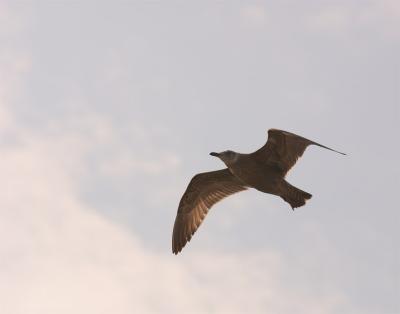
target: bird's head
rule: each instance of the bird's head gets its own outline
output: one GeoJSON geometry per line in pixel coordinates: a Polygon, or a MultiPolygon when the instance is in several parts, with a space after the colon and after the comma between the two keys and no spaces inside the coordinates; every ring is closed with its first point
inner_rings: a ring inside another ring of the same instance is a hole
{"type": "Polygon", "coordinates": [[[220,158],[225,164],[229,166],[231,164],[235,163],[238,157],[238,153],[235,152],[230,150],[228,150],[220,153],[212,152],[209,154],[212,156],[220,158]]]}

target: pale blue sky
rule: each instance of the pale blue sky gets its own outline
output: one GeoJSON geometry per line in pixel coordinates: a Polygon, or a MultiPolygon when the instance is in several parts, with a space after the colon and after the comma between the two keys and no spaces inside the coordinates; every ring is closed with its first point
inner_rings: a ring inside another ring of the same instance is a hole
{"type": "Polygon", "coordinates": [[[133,313],[341,313],[394,314],[399,312],[399,220],[397,195],[399,183],[399,52],[400,5],[395,1],[327,1],[243,2],[208,1],[198,2],[123,1],[109,2],[80,1],[0,2],[0,151],[3,191],[0,197],[0,226],[4,237],[0,249],[0,274],[8,279],[0,284],[1,313],[110,313],[133,313]],[[294,212],[279,198],[253,191],[242,192],[215,206],[182,255],[171,255],[171,233],[178,202],[193,174],[224,167],[207,153],[227,149],[248,153],[264,144],[269,127],[289,130],[349,154],[345,157],[311,146],[287,178],[291,183],[313,194],[311,201],[294,212]]]}

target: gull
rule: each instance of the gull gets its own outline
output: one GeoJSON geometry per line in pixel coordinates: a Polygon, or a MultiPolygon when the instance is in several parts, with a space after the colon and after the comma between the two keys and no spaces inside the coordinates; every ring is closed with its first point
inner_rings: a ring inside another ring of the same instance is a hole
{"type": "Polygon", "coordinates": [[[295,134],[285,131],[271,128],[268,132],[268,139],[265,145],[253,153],[247,154],[238,153],[230,150],[219,153],[213,152],[209,155],[217,157],[228,167],[225,169],[197,174],[192,178],[180,201],[174,225],[172,239],[172,252],[177,255],[191,239],[193,235],[199,227],[212,206],[223,199],[233,194],[252,188],[262,192],[271,194],[281,197],[285,202],[289,203],[292,209],[303,206],[313,195],[293,186],[285,180],[287,174],[309,145],[316,145],[343,155],[345,154],[295,134]]]}

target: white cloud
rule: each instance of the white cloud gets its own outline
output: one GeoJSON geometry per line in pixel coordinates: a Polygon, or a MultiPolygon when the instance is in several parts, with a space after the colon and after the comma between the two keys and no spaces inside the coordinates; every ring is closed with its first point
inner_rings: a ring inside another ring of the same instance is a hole
{"type": "Polygon", "coordinates": [[[137,173],[152,175],[156,175],[176,168],[180,163],[179,157],[175,154],[168,152],[163,153],[159,154],[155,154],[148,159],[141,157],[141,158],[136,156],[131,152],[127,152],[127,154],[119,154],[118,156],[114,156],[111,160],[104,161],[101,165],[100,171],[105,175],[110,176],[122,177],[130,175],[137,173]]]}
{"type": "MultiPolygon", "coordinates": [[[[70,160],[69,152],[77,148],[83,154],[96,153],[96,151],[106,151],[106,154],[98,154],[96,157],[96,163],[99,173],[106,176],[116,178],[124,178],[137,174],[156,175],[177,169],[180,165],[181,161],[179,156],[175,152],[159,149],[151,144],[159,130],[151,131],[146,129],[139,123],[132,122],[127,130],[125,126],[119,126],[115,124],[108,118],[92,112],[85,112],[75,116],[54,121],[46,126],[47,141],[52,141],[55,146],[62,151],[59,158],[63,159],[70,160]],[[126,134],[129,134],[128,139],[126,134]]],[[[81,167],[79,171],[85,171],[81,167]]]]}
{"type": "Polygon", "coordinates": [[[334,6],[330,7],[325,7],[316,15],[311,17],[310,22],[311,26],[317,29],[332,30],[336,31],[345,29],[349,26],[352,21],[351,13],[348,6],[334,6]]]}
{"type": "MultiPolygon", "coordinates": [[[[107,144],[113,145],[115,152],[112,158],[102,160],[101,167],[106,174],[120,176],[125,170],[140,171],[146,175],[160,173],[161,169],[173,169],[179,165],[179,158],[170,152],[147,151],[145,155],[137,157],[127,153],[128,149],[118,139],[117,127],[103,117],[90,113],[74,121],[61,121],[40,132],[21,126],[12,115],[12,104],[21,92],[21,77],[29,68],[29,58],[10,48],[6,56],[15,56],[12,62],[0,62],[0,82],[3,87],[0,97],[0,117],[2,141],[0,145],[0,271],[0,312],[10,314],[97,313],[266,313],[355,313],[344,296],[338,291],[326,289],[317,293],[297,288],[286,275],[289,265],[280,254],[274,251],[248,251],[237,254],[186,251],[181,255],[174,257],[166,247],[165,252],[155,252],[144,247],[134,230],[129,231],[102,216],[79,198],[79,177],[88,165],[84,157],[92,148],[107,144]]],[[[257,23],[266,21],[263,7],[244,10],[243,14],[257,23]]],[[[135,126],[138,143],[145,143],[147,134],[139,126],[135,126]]]]}
{"type": "Polygon", "coordinates": [[[266,10],[264,6],[260,4],[253,4],[249,5],[246,5],[240,8],[240,15],[245,25],[250,26],[261,26],[265,25],[267,17],[266,10]]]}
{"type": "Polygon", "coordinates": [[[173,256],[166,247],[167,254],[152,252],[143,247],[134,235],[104,218],[79,200],[74,180],[70,173],[71,168],[79,167],[81,150],[76,150],[69,153],[75,164],[65,164],[56,153],[61,137],[52,141],[27,133],[15,126],[12,132],[23,132],[23,140],[17,145],[1,147],[0,170],[2,177],[0,191],[1,269],[0,296],[1,312],[10,314],[29,313],[136,313],[223,313],[264,312],[267,308],[272,313],[331,313],[342,300],[335,294],[316,298],[283,286],[280,280],[285,264],[276,252],[256,252],[245,255],[218,254],[205,252],[192,255],[173,256]]]}
{"type": "MultiPolygon", "coordinates": [[[[13,98],[9,95],[6,100],[0,99],[1,118],[8,123],[1,129],[3,141],[0,147],[0,235],[0,312],[9,314],[118,313],[263,313],[267,310],[271,313],[337,313],[336,308],[347,302],[335,291],[315,296],[310,293],[295,290],[282,280],[287,264],[277,252],[249,252],[245,254],[232,254],[209,252],[189,252],[175,257],[167,246],[164,253],[155,252],[143,247],[134,231],[129,231],[102,216],[79,199],[79,177],[86,169],[87,164],[84,157],[94,146],[115,142],[115,129],[100,117],[83,118],[72,127],[68,121],[40,132],[20,126],[14,118],[7,104],[13,98]],[[18,139],[10,143],[5,138],[18,139]]],[[[125,149],[116,145],[115,161],[120,168],[111,168],[111,175],[120,175],[125,168],[139,170],[147,174],[155,174],[165,167],[176,167],[179,161],[174,155],[164,155],[147,164],[124,156],[125,149]],[[127,164],[119,162],[125,158],[127,164]]]]}
{"type": "Polygon", "coordinates": [[[397,31],[400,26],[400,6],[398,1],[386,0],[384,1],[373,1],[362,3],[358,2],[342,4],[324,5],[319,8],[316,13],[308,16],[308,21],[307,23],[311,28],[322,31],[345,32],[351,29],[360,28],[372,28],[376,31],[382,32],[385,34],[397,36],[397,31]]]}

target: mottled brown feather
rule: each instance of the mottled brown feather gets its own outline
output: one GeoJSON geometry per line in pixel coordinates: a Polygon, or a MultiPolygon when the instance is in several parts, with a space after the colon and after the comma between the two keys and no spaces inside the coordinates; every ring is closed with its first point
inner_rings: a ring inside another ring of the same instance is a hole
{"type": "Polygon", "coordinates": [[[193,177],[181,199],[178,209],[173,231],[172,242],[172,250],[174,254],[179,253],[200,226],[210,208],[219,201],[233,194],[247,189],[246,185],[230,173],[228,169],[221,170],[197,174],[193,177]]]}
{"type": "Polygon", "coordinates": [[[268,139],[266,144],[258,150],[252,154],[254,158],[271,166],[278,168],[281,172],[283,177],[285,177],[289,170],[294,166],[297,161],[303,154],[306,149],[309,145],[316,145],[341,154],[345,155],[345,154],[295,134],[286,131],[275,129],[270,129],[268,132],[268,139]]]}

